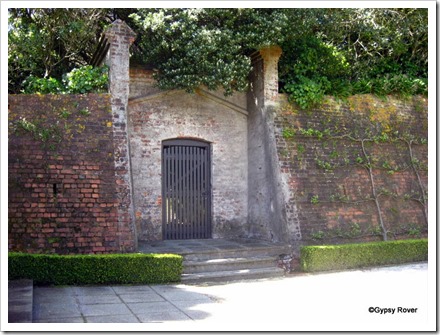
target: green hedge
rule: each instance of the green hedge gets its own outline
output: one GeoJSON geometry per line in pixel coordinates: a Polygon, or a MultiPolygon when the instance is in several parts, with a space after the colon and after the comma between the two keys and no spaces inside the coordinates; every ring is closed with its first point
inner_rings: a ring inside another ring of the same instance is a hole
{"type": "Polygon", "coordinates": [[[8,276],[10,280],[23,278],[33,279],[36,284],[73,285],[104,284],[152,284],[174,282],[180,281],[182,269],[182,256],[170,254],[117,254],[95,255],[61,255],[31,254],[10,252],[8,259],[8,276]]]}
{"type": "Polygon", "coordinates": [[[348,269],[372,266],[376,266],[396,264],[421,261],[426,261],[428,258],[428,243],[427,239],[418,239],[416,240],[403,240],[350,244],[334,245],[312,246],[305,246],[301,248],[301,254],[300,259],[302,271],[307,272],[348,269]]]}

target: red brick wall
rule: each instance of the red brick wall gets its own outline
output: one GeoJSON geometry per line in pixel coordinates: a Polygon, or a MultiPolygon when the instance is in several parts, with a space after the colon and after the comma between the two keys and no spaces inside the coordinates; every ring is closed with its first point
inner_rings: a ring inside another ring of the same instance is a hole
{"type": "Polygon", "coordinates": [[[286,210],[293,217],[297,217],[301,228],[301,239],[305,244],[336,243],[376,240],[382,240],[378,210],[375,200],[377,198],[384,225],[390,239],[408,238],[426,236],[428,227],[423,204],[421,186],[427,192],[427,116],[427,101],[423,98],[415,98],[405,101],[390,99],[386,101],[366,95],[353,97],[342,103],[329,99],[325,105],[316,110],[304,111],[284,101],[278,111],[275,119],[277,145],[282,174],[290,197],[286,210]],[[411,148],[421,181],[419,182],[411,162],[409,149],[403,138],[409,139],[411,135],[414,141],[411,148]],[[360,140],[375,138],[377,142],[364,140],[364,148],[371,161],[372,171],[370,176],[360,140]],[[376,191],[376,198],[372,192],[371,174],[376,191]],[[389,135],[389,139],[379,138],[383,134],[389,135]]]}
{"type": "Polygon", "coordinates": [[[9,195],[9,250],[65,254],[82,253],[104,253],[134,251],[134,235],[129,226],[118,223],[118,218],[127,216],[126,210],[121,204],[116,195],[115,167],[113,127],[109,95],[29,95],[9,96],[9,163],[8,167],[9,195]]]}

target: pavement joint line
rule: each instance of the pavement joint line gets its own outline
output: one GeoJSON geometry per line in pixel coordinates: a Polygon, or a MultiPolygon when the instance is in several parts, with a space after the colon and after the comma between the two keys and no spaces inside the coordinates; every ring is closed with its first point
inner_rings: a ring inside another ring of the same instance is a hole
{"type": "MultiPolygon", "coordinates": [[[[113,286],[111,287],[114,292],[116,295],[122,302],[132,314],[138,321],[139,323],[143,323],[142,322],[138,316],[128,305],[120,296],[115,290],[113,286]]],[[[151,286],[147,285],[147,286],[151,288],[151,286]]]]}
{"type": "Polygon", "coordinates": [[[75,301],[77,305],[79,311],[82,319],[84,323],[87,323],[87,320],[84,314],[83,313],[82,309],[80,305],[79,297],[77,292],[75,289],[74,293],[75,301]]]}
{"type": "Polygon", "coordinates": [[[171,301],[166,298],[167,297],[162,296],[159,292],[155,290],[153,286],[151,288],[161,297],[171,304],[173,306],[178,310],[188,317],[190,319],[195,322],[196,320],[189,315],[184,311],[177,306],[171,301]]]}

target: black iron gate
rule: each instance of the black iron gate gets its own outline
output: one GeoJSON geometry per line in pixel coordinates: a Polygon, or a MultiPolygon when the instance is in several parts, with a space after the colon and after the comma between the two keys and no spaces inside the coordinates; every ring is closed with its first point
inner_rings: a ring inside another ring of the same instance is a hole
{"type": "Polygon", "coordinates": [[[167,140],[163,142],[162,153],[162,201],[163,223],[163,239],[192,239],[211,238],[211,182],[210,147],[209,143],[194,140],[184,139],[179,140],[167,140]]]}

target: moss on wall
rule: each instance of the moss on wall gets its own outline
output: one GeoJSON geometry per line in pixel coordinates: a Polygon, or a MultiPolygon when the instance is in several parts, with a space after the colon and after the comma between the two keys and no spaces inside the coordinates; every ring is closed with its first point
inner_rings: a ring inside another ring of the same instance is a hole
{"type": "Polygon", "coordinates": [[[302,110],[282,99],[276,118],[278,153],[283,172],[288,181],[291,197],[288,202],[296,205],[304,242],[310,244],[322,244],[330,241],[335,242],[362,241],[426,236],[428,227],[427,220],[427,100],[423,97],[416,97],[406,100],[391,98],[383,99],[370,95],[360,95],[341,101],[328,97],[322,107],[311,110],[302,110]]]}

